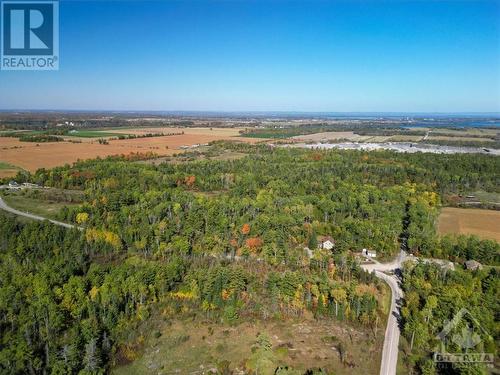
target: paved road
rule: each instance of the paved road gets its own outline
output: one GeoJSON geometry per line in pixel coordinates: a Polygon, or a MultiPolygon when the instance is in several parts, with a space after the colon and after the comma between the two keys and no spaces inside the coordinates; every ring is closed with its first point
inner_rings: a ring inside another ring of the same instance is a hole
{"type": "Polygon", "coordinates": [[[0,197],[0,209],[4,210],[13,214],[26,217],[31,219],[38,220],[42,221],[47,220],[56,225],[58,225],[69,229],[76,228],[80,229],[81,230],[82,228],[76,226],[71,224],[60,222],[55,220],[51,220],[44,217],[39,216],[25,212],[23,212],[8,206],[4,200],[0,197]]]}
{"type": "MultiPolygon", "coordinates": [[[[362,268],[370,272],[375,271],[376,276],[384,280],[390,286],[392,295],[391,302],[391,312],[388,319],[385,335],[380,373],[380,375],[395,375],[396,371],[398,356],[398,350],[400,331],[397,318],[399,315],[399,308],[398,303],[402,297],[403,293],[399,285],[398,279],[393,275],[388,275],[382,272],[393,271],[400,268],[402,263],[406,258],[406,253],[402,250],[400,254],[394,261],[387,263],[381,263],[372,259],[372,263],[362,265],[362,268]]],[[[56,225],[71,229],[74,228],[83,229],[70,224],[48,219],[40,216],[17,210],[8,206],[2,198],[0,198],[0,208],[11,213],[36,220],[47,220],[56,225]]]]}
{"type": "Polygon", "coordinates": [[[403,298],[403,293],[400,287],[398,278],[394,275],[388,275],[383,272],[394,271],[400,268],[402,264],[407,257],[405,252],[401,251],[399,255],[394,261],[387,263],[381,263],[372,259],[372,263],[360,266],[370,272],[374,271],[376,276],[384,280],[390,286],[392,295],[391,300],[391,306],[386,329],[381,362],[380,375],[396,375],[398,356],[398,350],[400,334],[400,328],[398,323],[399,311],[399,301],[403,298]]]}

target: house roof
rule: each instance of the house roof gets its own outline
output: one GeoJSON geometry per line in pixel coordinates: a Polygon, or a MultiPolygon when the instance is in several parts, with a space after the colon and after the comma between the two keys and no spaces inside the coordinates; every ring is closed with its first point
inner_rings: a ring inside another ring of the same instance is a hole
{"type": "Polygon", "coordinates": [[[323,243],[329,241],[333,243],[335,243],[335,240],[330,236],[320,236],[319,235],[318,240],[323,243]]]}

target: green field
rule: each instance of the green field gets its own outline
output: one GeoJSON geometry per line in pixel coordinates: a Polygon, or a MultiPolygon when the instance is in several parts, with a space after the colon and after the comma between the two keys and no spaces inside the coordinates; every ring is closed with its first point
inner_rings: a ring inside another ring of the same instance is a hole
{"type": "Polygon", "coordinates": [[[11,207],[24,212],[28,212],[33,214],[42,216],[51,219],[57,219],[59,213],[63,207],[67,206],[76,205],[75,203],[61,202],[57,202],[44,199],[34,198],[28,197],[21,195],[6,195],[2,196],[5,202],[11,207]]]}
{"type": "Polygon", "coordinates": [[[66,135],[69,136],[85,138],[95,138],[112,137],[116,137],[119,135],[127,135],[125,134],[120,134],[111,132],[95,130],[76,130],[78,131],[70,132],[66,135]]]}
{"type": "Polygon", "coordinates": [[[5,178],[11,177],[15,176],[18,172],[23,170],[23,169],[17,166],[4,162],[0,161],[0,179],[5,178]]]}
{"type": "Polygon", "coordinates": [[[21,168],[10,164],[5,162],[0,161],[0,170],[6,170],[14,169],[21,170],[21,168]]]}
{"type": "Polygon", "coordinates": [[[119,135],[128,135],[126,134],[120,134],[108,131],[114,129],[105,128],[107,129],[88,129],[78,130],[64,131],[62,132],[54,130],[27,130],[29,131],[21,130],[16,130],[4,132],[1,133],[0,136],[9,137],[15,137],[41,135],[45,134],[50,135],[54,135],[63,137],[68,136],[86,138],[115,137],[119,135]]]}

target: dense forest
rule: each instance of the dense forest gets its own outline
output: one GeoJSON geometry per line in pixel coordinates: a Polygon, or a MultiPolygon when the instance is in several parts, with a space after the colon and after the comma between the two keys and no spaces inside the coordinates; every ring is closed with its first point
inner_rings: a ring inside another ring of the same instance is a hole
{"type": "Polygon", "coordinates": [[[434,362],[430,353],[441,352],[442,341],[439,337],[445,324],[462,309],[466,309],[467,315],[461,320],[457,320],[457,324],[453,331],[447,333],[448,352],[453,353],[466,352],[469,348],[471,353],[491,353],[496,359],[497,344],[500,333],[496,318],[500,309],[500,276],[497,268],[491,268],[475,271],[469,271],[461,269],[447,270],[437,265],[420,263],[416,265],[407,265],[403,274],[403,286],[405,294],[404,304],[402,308],[403,329],[402,333],[404,338],[403,350],[407,355],[404,362],[408,366],[418,368],[421,374],[449,373],[472,374],[485,374],[489,372],[487,367],[488,363],[464,364],[457,363],[454,367],[450,363],[440,364],[441,368],[434,362]],[[478,344],[478,348],[470,349],[478,344]]]}
{"type": "MultiPolygon", "coordinates": [[[[114,157],[81,162],[75,165],[17,175],[18,182],[28,181],[42,185],[84,191],[85,200],[81,205],[63,210],[60,219],[76,223],[83,231],[61,229],[46,223],[21,223],[2,214],[0,218],[0,372],[5,373],[100,373],[122,360],[134,358],[134,328],[160,308],[182,313],[184,305],[194,308],[207,319],[232,324],[248,317],[263,319],[284,319],[309,313],[318,318],[342,320],[351,324],[370,326],[380,322],[383,287],[376,278],[360,269],[355,255],[363,248],[375,249],[383,260],[397,255],[404,237],[409,251],[417,255],[448,258],[459,264],[471,258],[498,267],[500,246],[495,242],[466,237],[437,237],[434,228],[442,195],[475,190],[498,191],[500,163],[498,158],[482,155],[457,155],[397,154],[391,152],[323,151],[279,148],[228,143],[215,143],[211,153],[242,152],[247,157],[231,160],[196,160],[188,162],[168,162],[152,165],[136,157],[114,157]],[[319,236],[330,236],[336,241],[333,251],[318,249],[319,236]]],[[[422,339],[415,346],[424,359],[429,348],[422,339]]],[[[405,319],[420,319],[412,315],[419,306],[409,308],[405,319]]],[[[487,314],[498,312],[498,306],[490,305],[487,314]]],[[[448,308],[442,315],[450,318],[454,308],[448,308]]],[[[413,270],[406,277],[425,277],[413,270]]],[[[422,368],[423,359],[414,362],[415,369],[422,368]]],[[[426,295],[422,295],[419,304],[425,304],[426,295]]]]}

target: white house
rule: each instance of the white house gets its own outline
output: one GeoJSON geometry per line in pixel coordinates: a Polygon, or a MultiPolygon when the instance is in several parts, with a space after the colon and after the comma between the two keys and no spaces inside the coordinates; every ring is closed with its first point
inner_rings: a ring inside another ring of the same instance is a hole
{"type": "Polygon", "coordinates": [[[335,242],[333,238],[329,236],[323,236],[319,238],[318,244],[318,248],[321,249],[331,250],[334,248],[335,244],[335,242]]]}
{"type": "Polygon", "coordinates": [[[376,258],[377,256],[376,251],[367,249],[363,249],[362,252],[362,254],[368,257],[372,258],[376,258]]]}
{"type": "Polygon", "coordinates": [[[30,183],[22,183],[22,186],[28,188],[40,188],[40,186],[36,184],[30,183]]]}

